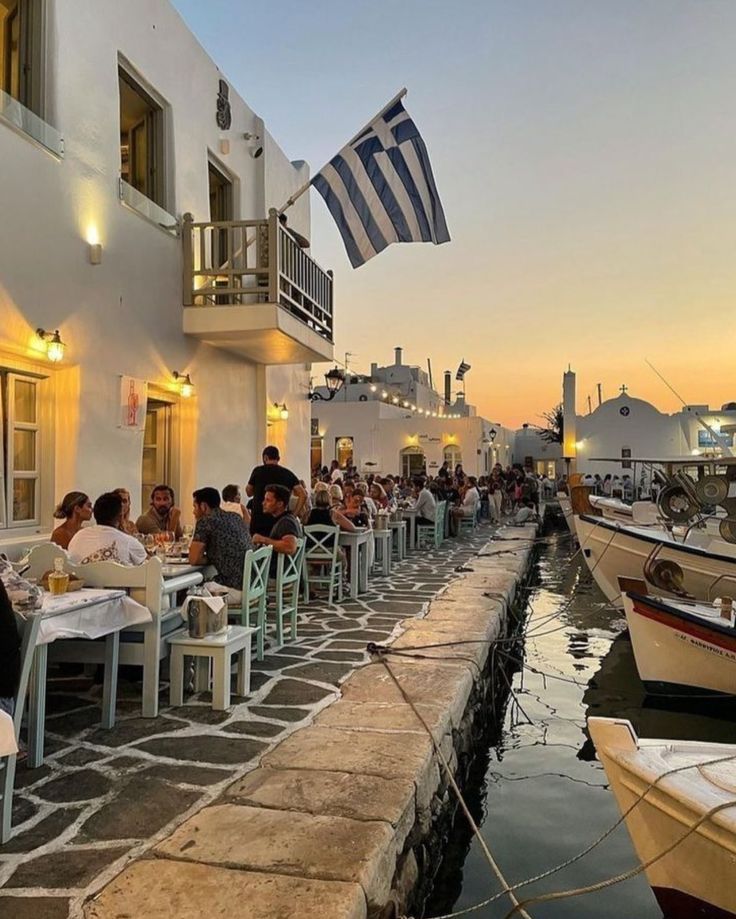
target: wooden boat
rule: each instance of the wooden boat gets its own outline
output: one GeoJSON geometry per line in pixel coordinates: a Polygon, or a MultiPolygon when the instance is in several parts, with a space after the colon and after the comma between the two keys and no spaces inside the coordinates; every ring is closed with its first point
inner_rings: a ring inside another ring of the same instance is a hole
{"type": "Polygon", "coordinates": [[[701,693],[706,691],[736,695],[736,630],[729,620],[721,618],[720,607],[679,599],[658,598],[646,594],[646,585],[641,581],[641,592],[634,590],[623,590],[623,604],[639,676],[648,690],[657,693],[701,693]]]}
{"type": "Polygon", "coordinates": [[[736,745],[669,740],[644,740],[637,737],[628,720],[593,717],[587,724],[600,761],[603,765],[640,861],[645,864],[675,844],[673,850],[646,867],[646,875],[666,919],[733,919],[736,915],[736,745]],[[724,808],[706,818],[714,806],[724,808]],[[701,820],[700,825],[686,835],[701,820]]]}
{"type": "Polygon", "coordinates": [[[579,514],[574,521],[583,556],[596,582],[611,603],[622,609],[623,604],[617,577],[645,580],[649,588],[664,596],[688,598],[710,602],[718,595],[736,592],[736,545],[706,534],[698,534],[695,538],[702,542],[686,541],[663,529],[625,523],[587,514],[579,514]]]}

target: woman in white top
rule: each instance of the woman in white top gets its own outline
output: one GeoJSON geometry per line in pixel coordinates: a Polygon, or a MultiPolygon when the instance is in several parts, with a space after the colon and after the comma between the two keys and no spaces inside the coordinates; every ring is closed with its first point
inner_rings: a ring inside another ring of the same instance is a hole
{"type": "Polygon", "coordinates": [[[71,540],[68,547],[68,554],[73,564],[84,564],[97,561],[112,561],[125,565],[141,565],[147,558],[146,550],[137,539],[119,530],[123,509],[122,497],[115,493],[105,493],[96,500],[93,510],[96,524],[79,530],[71,540]]]}

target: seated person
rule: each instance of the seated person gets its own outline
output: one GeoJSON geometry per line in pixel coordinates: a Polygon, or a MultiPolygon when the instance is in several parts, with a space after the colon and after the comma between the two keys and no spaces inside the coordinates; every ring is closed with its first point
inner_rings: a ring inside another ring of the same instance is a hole
{"type": "Polygon", "coordinates": [[[219,491],[212,487],[205,487],[193,491],[193,511],[196,522],[189,553],[189,563],[195,565],[213,565],[217,570],[217,574],[212,582],[203,585],[210,589],[227,587],[227,602],[231,605],[237,605],[242,601],[243,579],[245,555],[251,547],[251,538],[243,519],[239,515],[222,510],[219,491]]]}
{"type": "Polygon", "coordinates": [[[370,516],[360,493],[356,491],[347,500],[344,515],[348,521],[352,522],[354,527],[368,527],[370,524],[370,516]]]}
{"type": "Polygon", "coordinates": [[[113,489],[113,493],[119,494],[123,502],[123,514],[120,527],[122,531],[130,535],[136,535],[138,532],[134,523],[129,519],[131,502],[131,497],[129,491],[124,487],[113,489]]]}
{"type": "Polygon", "coordinates": [[[21,643],[12,606],[2,580],[0,580],[0,711],[4,711],[12,717],[14,713],[15,697],[17,691],[20,674],[20,653],[21,643]]]}
{"type": "Polygon", "coordinates": [[[112,561],[125,565],[141,565],[147,558],[146,550],[137,539],[123,532],[120,528],[123,510],[123,503],[120,495],[112,492],[102,494],[95,502],[93,510],[96,524],[79,530],[69,543],[68,548],[69,557],[73,564],[85,564],[97,561],[112,561]]]}
{"type": "Polygon", "coordinates": [[[315,491],[314,500],[314,506],[309,515],[307,521],[307,525],[338,526],[341,530],[350,531],[355,531],[355,525],[338,509],[331,506],[331,501],[329,492],[324,488],[315,491]]]}
{"type": "Polygon", "coordinates": [[[250,512],[242,503],[240,487],[234,484],[229,484],[224,487],[222,491],[222,498],[220,506],[224,512],[230,512],[238,514],[244,521],[245,525],[250,527],[250,512]]]}
{"type": "Polygon", "coordinates": [[[415,488],[416,498],[415,508],[417,512],[416,524],[427,525],[435,525],[437,505],[434,496],[427,486],[426,479],[419,479],[416,484],[415,488]]]}
{"type": "Polygon", "coordinates": [[[287,487],[280,485],[268,485],[265,490],[263,505],[264,513],[269,514],[275,519],[269,537],[257,533],[253,535],[253,545],[269,545],[273,547],[273,554],[271,562],[270,577],[276,577],[277,569],[277,554],[293,555],[297,550],[297,540],[302,534],[301,526],[296,518],[288,509],[290,497],[290,492],[287,487]]]}
{"type": "Polygon", "coordinates": [[[169,485],[162,484],[154,487],[151,493],[150,505],[148,511],[140,516],[136,522],[136,527],[139,533],[146,535],[169,532],[173,532],[177,540],[181,539],[183,532],[181,521],[181,510],[175,506],[175,497],[173,489],[169,485]]]}
{"type": "Polygon", "coordinates": [[[451,509],[451,520],[453,533],[457,536],[458,528],[458,520],[461,518],[473,517],[480,502],[480,495],[477,485],[477,481],[475,477],[469,476],[465,485],[460,505],[451,509]]]}
{"type": "Polygon", "coordinates": [[[64,549],[68,549],[69,544],[74,535],[81,529],[83,524],[89,521],[92,515],[92,503],[87,495],[78,491],[67,493],[54,512],[54,518],[64,520],[51,534],[50,541],[64,549]]]}

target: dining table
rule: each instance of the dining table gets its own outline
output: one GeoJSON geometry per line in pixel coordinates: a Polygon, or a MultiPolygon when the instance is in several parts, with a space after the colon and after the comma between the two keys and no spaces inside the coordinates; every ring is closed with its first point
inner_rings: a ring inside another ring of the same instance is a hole
{"type": "Polygon", "coordinates": [[[373,532],[368,528],[357,528],[353,531],[341,531],[338,538],[339,545],[350,551],[349,577],[349,588],[350,598],[355,599],[361,592],[366,592],[368,588],[369,552],[369,542],[373,532]]]}
{"type": "Polygon", "coordinates": [[[58,595],[44,593],[41,608],[32,613],[42,617],[33,656],[28,693],[28,763],[30,768],[36,768],[43,763],[48,652],[48,646],[57,641],[69,639],[105,640],[104,673],[102,704],[102,727],[111,728],[115,722],[120,631],[130,626],[152,621],[152,615],[148,609],[132,599],[121,589],[83,588],[58,595]]]}
{"type": "Polygon", "coordinates": [[[407,547],[408,551],[414,551],[416,547],[416,523],[418,515],[417,509],[413,507],[406,508],[402,508],[402,518],[407,522],[408,528],[408,532],[407,547]]]}

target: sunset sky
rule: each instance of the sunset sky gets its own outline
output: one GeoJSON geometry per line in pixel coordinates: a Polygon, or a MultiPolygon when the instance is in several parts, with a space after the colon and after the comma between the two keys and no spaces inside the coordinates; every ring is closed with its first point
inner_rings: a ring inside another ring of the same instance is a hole
{"type": "Polygon", "coordinates": [[[259,113],[290,159],[307,159],[315,172],[404,85],[410,90],[405,102],[427,143],[453,241],[447,245],[394,245],[357,270],[351,269],[337,230],[320,197],[312,191],[312,255],[336,275],[336,353],[354,352],[353,369],[368,370],[371,360],[390,364],[395,344],[404,346],[405,360],[425,366],[430,357],[436,384],[464,358],[473,367],[467,378],[467,398],[488,418],[512,425],[533,422],[560,399],[561,375],[569,362],[578,373],[579,411],[600,380],[606,398],[622,385],[666,411],[676,411],[680,404],[643,361],[648,357],[688,403],[736,401],[730,345],[736,289],[736,2],[729,0],[464,0],[453,3],[418,0],[236,2],[232,0],[173,0],[185,19],[243,97],[259,113]]]}

